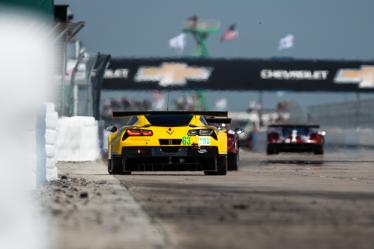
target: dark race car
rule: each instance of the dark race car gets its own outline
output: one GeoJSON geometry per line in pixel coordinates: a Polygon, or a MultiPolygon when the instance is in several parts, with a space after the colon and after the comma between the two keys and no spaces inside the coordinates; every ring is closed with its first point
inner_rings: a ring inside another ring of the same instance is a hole
{"type": "Polygon", "coordinates": [[[227,131],[227,154],[228,170],[238,170],[239,166],[239,136],[243,131],[242,129],[238,128],[234,129],[234,130],[230,128],[231,119],[229,118],[208,118],[207,116],[206,120],[209,124],[213,125],[220,129],[226,129],[227,131]]]}
{"type": "Polygon", "coordinates": [[[292,124],[274,124],[268,126],[267,137],[267,154],[277,154],[280,152],[312,152],[315,154],[324,154],[324,140],[325,132],[319,130],[319,125],[292,124]]]}

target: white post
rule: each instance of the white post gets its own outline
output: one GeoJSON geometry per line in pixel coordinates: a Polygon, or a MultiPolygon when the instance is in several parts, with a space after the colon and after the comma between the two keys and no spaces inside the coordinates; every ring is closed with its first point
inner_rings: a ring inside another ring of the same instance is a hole
{"type": "Polygon", "coordinates": [[[79,95],[79,88],[78,83],[77,85],[75,81],[75,84],[73,86],[73,116],[77,116],[78,115],[78,111],[79,95]]]}

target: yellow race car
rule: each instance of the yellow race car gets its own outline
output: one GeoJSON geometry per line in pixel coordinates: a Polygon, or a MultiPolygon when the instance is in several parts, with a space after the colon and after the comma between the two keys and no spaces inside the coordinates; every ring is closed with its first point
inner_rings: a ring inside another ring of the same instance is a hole
{"type": "Polygon", "coordinates": [[[227,112],[210,112],[168,111],[150,111],[146,112],[113,112],[113,118],[130,117],[128,124],[119,128],[112,126],[106,129],[112,133],[108,136],[108,170],[109,174],[131,174],[132,171],[203,171],[207,175],[226,175],[227,169],[227,130],[210,125],[206,122],[205,117],[227,117],[227,112]]]}

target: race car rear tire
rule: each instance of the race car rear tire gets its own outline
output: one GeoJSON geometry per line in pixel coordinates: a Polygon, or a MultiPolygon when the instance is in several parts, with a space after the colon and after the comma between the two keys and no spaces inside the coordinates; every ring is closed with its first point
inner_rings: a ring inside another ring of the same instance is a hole
{"type": "Polygon", "coordinates": [[[119,174],[124,175],[131,175],[131,171],[126,171],[126,160],[124,159],[122,160],[122,164],[121,173],[119,174]]]}
{"type": "Polygon", "coordinates": [[[229,154],[227,157],[228,168],[226,168],[230,171],[234,171],[238,170],[238,154],[229,154]]]}
{"type": "Polygon", "coordinates": [[[124,167],[122,158],[118,157],[112,157],[112,159],[109,159],[108,162],[108,173],[112,175],[128,175],[132,173],[129,171],[123,171],[124,167]]]}
{"type": "Polygon", "coordinates": [[[268,156],[269,155],[278,154],[279,152],[278,150],[275,146],[269,145],[268,144],[266,152],[268,156]]]}
{"type": "Polygon", "coordinates": [[[121,160],[117,160],[119,159],[114,157],[113,158],[108,160],[108,173],[111,175],[117,175],[118,173],[118,169],[122,168],[120,167],[122,166],[118,164],[121,164],[121,160]]]}
{"type": "Polygon", "coordinates": [[[322,146],[319,147],[314,150],[314,154],[319,155],[323,155],[324,154],[324,150],[322,146]]]}
{"type": "Polygon", "coordinates": [[[226,175],[227,173],[227,167],[228,165],[227,160],[227,156],[217,156],[216,159],[216,164],[217,168],[216,171],[204,171],[204,174],[207,175],[226,175]]]}
{"type": "Polygon", "coordinates": [[[120,173],[122,166],[121,158],[116,157],[112,157],[112,158],[108,160],[108,173],[112,175],[115,175],[120,173]]]}
{"type": "Polygon", "coordinates": [[[108,162],[107,168],[108,174],[111,174],[111,159],[108,159],[108,160],[107,164],[108,162]]]}

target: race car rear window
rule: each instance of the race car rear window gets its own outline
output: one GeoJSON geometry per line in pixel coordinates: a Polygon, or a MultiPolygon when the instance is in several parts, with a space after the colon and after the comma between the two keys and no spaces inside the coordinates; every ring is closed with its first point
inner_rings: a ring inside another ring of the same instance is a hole
{"type": "Polygon", "coordinates": [[[193,115],[189,114],[150,114],[145,116],[150,123],[151,125],[160,126],[185,126],[189,124],[191,120],[193,115]]]}
{"type": "Polygon", "coordinates": [[[292,128],[284,127],[282,130],[283,136],[287,136],[291,134],[292,134],[293,131],[296,130],[298,134],[303,135],[308,135],[310,133],[310,129],[308,128],[292,128]]]}

